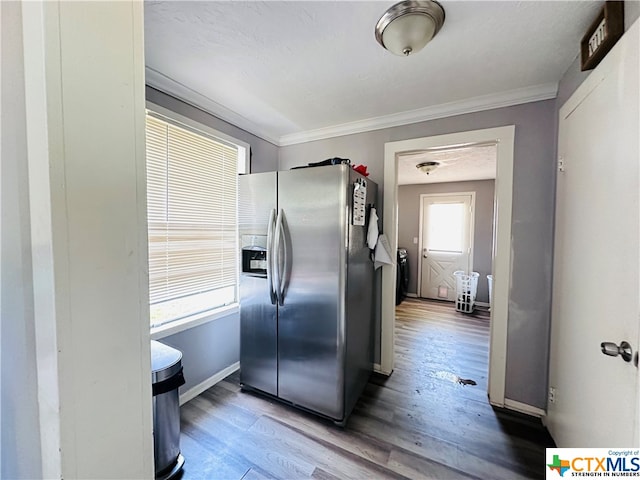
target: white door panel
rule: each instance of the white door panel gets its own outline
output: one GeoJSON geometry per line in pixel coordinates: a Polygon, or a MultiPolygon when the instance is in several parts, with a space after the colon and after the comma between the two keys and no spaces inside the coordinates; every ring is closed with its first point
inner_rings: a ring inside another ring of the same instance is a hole
{"type": "Polygon", "coordinates": [[[638,370],[633,361],[627,363],[620,357],[605,356],[601,351],[601,342],[629,341],[635,353],[639,347],[638,314],[640,310],[640,251],[639,158],[638,137],[640,132],[638,61],[639,28],[637,21],[561,110],[559,122],[559,156],[564,164],[557,181],[556,230],[550,366],[550,387],[556,388],[554,402],[548,404],[548,427],[559,447],[618,447],[638,445],[638,370]]]}
{"type": "Polygon", "coordinates": [[[455,279],[451,273],[457,269],[458,259],[459,255],[455,255],[455,258],[448,260],[442,258],[438,260],[431,258],[423,259],[426,265],[423,269],[426,273],[426,282],[422,282],[429,290],[422,297],[446,299],[451,300],[455,299],[455,279]],[[447,289],[439,291],[440,287],[444,287],[447,289]]]}
{"type": "Polygon", "coordinates": [[[422,246],[420,296],[426,298],[454,301],[456,294],[455,288],[456,282],[453,273],[459,269],[467,272],[471,269],[472,261],[473,210],[475,193],[468,193],[437,195],[421,195],[421,242],[422,246]]]}

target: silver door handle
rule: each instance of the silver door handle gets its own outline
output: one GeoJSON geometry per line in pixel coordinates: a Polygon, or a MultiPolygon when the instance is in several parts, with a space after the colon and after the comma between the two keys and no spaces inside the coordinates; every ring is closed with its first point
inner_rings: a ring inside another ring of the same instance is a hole
{"type": "Polygon", "coordinates": [[[612,342],[601,342],[601,350],[603,354],[610,356],[617,357],[619,354],[625,362],[630,362],[633,358],[633,353],[631,345],[627,341],[622,341],[619,346],[612,342]]]}
{"type": "Polygon", "coordinates": [[[281,305],[284,305],[289,279],[290,270],[291,268],[290,263],[292,259],[292,255],[290,250],[291,246],[286,230],[287,225],[284,213],[282,211],[280,227],[280,233],[282,238],[283,246],[282,250],[283,254],[282,270],[280,279],[281,305]]]}
{"type": "Polygon", "coordinates": [[[283,239],[283,229],[282,225],[283,219],[283,210],[280,209],[277,216],[275,230],[274,252],[276,253],[274,260],[276,277],[275,282],[275,292],[278,303],[278,305],[282,306],[284,305],[283,284],[283,277],[281,268],[282,264],[280,256],[281,250],[285,250],[285,256],[286,254],[286,248],[282,249],[281,246],[281,242],[283,239]]]}
{"type": "Polygon", "coordinates": [[[270,213],[268,226],[267,241],[267,266],[266,270],[267,276],[267,281],[269,292],[270,300],[272,305],[275,305],[277,299],[273,282],[274,279],[272,274],[274,254],[273,245],[273,233],[276,213],[276,209],[272,209],[270,213]]]}

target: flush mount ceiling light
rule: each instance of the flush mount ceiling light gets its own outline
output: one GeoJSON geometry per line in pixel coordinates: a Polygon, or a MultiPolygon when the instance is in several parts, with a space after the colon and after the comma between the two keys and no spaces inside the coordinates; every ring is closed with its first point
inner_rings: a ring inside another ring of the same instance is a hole
{"type": "Polygon", "coordinates": [[[433,161],[429,161],[427,162],[423,162],[416,165],[416,168],[422,172],[428,175],[437,168],[440,164],[441,163],[433,161]]]}
{"type": "Polygon", "coordinates": [[[389,8],[378,21],[375,30],[376,39],[384,48],[397,55],[407,56],[422,49],[437,33],[443,25],[446,13],[440,4],[431,0],[425,1],[407,0],[398,3],[389,8]]]}

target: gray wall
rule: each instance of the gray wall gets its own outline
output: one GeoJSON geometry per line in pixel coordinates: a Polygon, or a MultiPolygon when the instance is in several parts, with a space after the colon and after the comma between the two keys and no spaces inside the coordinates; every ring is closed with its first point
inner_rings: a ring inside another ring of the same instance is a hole
{"type": "MultiPolygon", "coordinates": [[[[184,372],[186,383],[179,391],[182,393],[204,381],[222,370],[239,361],[239,314],[235,313],[158,340],[182,351],[184,372]]],[[[277,147],[272,144],[211,115],[164,93],[147,86],[146,91],[147,100],[247,143],[251,146],[252,155],[251,172],[273,171],[277,169],[277,147]]]]}
{"type": "Polygon", "coordinates": [[[480,302],[489,303],[488,287],[486,275],[491,274],[491,260],[493,237],[494,180],[455,182],[429,184],[405,185],[398,187],[398,247],[407,249],[408,255],[410,277],[408,291],[417,294],[417,288],[418,268],[421,257],[418,250],[419,245],[413,243],[413,238],[420,238],[419,224],[420,220],[420,194],[435,194],[461,192],[475,192],[475,215],[473,270],[480,274],[476,300],[480,302]]]}
{"type": "Polygon", "coordinates": [[[181,351],[183,355],[183,364],[186,383],[180,389],[180,394],[208,379],[212,376],[239,361],[239,314],[234,313],[193,328],[158,340],[181,351]]]}
{"type": "Polygon", "coordinates": [[[0,340],[0,383],[1,400],[0,421],[1,428],[0,447],[0,478],[27,479],[42,477],[36,360],[30,225],[28,185],[24,80],[21,8],[20,2],[0,2],[1,14],[1,113],[2,121],[0,202],[2,223],[0,242],[2,248],[0,264],[0,340]]]}
{"type": "Polygon", "coordinates": [[[556,109],[555,100],[543,101],[456,116],[408,125],[283,147],[279,150],[279,163],[280,169],[336,156],[349,158],[354,162],[367,164],[373,180],[379,184],[379,206],[384,195],[383,172],[384,144],[393,141],[509,125],[516,125],[513,190],[511,289],[509,299],[508,341],[506,391],[507,398],[541,408],[546,406],[546,393],[550,312],[555,168],[556,109]]]}

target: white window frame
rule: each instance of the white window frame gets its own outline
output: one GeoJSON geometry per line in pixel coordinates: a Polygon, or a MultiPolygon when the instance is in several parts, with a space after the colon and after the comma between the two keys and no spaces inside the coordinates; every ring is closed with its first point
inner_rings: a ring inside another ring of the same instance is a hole
{"type": "MultiPolygon", "coordinates": [[[[159,105],[146,101],[146,109],[150,112],[165,117],[169,120],[186,126],[194,130],[237,146],[238,150],[238,174],[249,173],[250,167],[250,144],[221,132],[201,123],[179,114],[159,105]]],[[[201,312],[177,319],[156,327],[151,327],[151,338],[157,340],[221,318],[239,313],[239,304],[236,298],[236,303],[214,308],[205,312],[201,312]]],[[[236,276],[236,293],[239,286],[239,267],[236,276]]],[[[240,260],[236,259],[238,265],[240,260]]]]}

